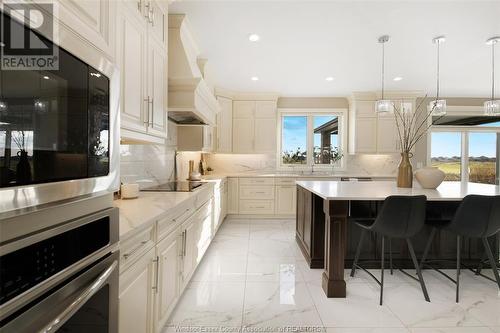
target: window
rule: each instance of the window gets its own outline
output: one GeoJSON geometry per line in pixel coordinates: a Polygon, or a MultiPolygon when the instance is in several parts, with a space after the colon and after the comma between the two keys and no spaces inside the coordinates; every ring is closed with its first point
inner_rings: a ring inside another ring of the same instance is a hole
{"type": "Polygon", "coordinates": [[[278,168],[295,168],[302,169],[315,167],[320,168],[340,168],[344,166],[342,144],[345,140],[344,136],[346,132],[344,129],[345,110],[282,110],[280,112],[280,149],[278,159],[278,168]]]}
{"type": "Polygon", "coordinates": [[[446,176],[445,180],[492,184],[499,184],[500,162],[498,157],[500,149],[500,122],[498,117],[472,116],[468,113],[455,114],[451,113],[440,119],[432,128],[430,136],[430,163],[445,172],[446,176]]]}

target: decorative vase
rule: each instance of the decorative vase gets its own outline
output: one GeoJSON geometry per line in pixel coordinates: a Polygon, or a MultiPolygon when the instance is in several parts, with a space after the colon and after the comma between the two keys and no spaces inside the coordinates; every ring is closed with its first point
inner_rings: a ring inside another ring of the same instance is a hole
{"type": "Polygon", "coordinates": [[[420,169],[415,172],[415,177],[422,188],[427,189],[435,189],[444,181],[445,177],[445,173],[441,170],[436,167],[425,167],[420,169]]]}
{"type": "Polygon", "coordinates": [[[16,167],[16,180],[18,184],[26,184],[30,182],[32,178],[31,173],[31,167],[28,158],[28,152],[24,150],[20,150],[19,152],[18,150],[17,156],[19,157],[19,161],[16,167]]]}
{"type": "Polygon", "coordinates": [[[413,185],[413,171],[410,159],[414,155],[410,152],[401,152],[401,161],[398,168],[397,186],[401,188],[411,188],[413,185]]]}

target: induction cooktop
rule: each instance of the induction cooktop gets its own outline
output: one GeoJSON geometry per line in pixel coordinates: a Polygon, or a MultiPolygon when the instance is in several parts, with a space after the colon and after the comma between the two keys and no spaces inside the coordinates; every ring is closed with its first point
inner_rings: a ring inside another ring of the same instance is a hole
{"type": "Polygon", "coordinates": [[[174,182],[169,182],[165,183],[155,186],[147,188],[142,189],[142,191],[161,192],[191,192],[200,187],[207,183],[206,182],[196,181],[176,181],[174,182]]]}

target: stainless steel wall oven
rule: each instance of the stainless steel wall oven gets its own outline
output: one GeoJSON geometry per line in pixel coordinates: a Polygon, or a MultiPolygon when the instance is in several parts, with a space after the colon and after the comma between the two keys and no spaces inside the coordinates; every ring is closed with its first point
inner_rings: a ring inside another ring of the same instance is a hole
{"type": "Polygon", "coordinates": [[[0,244],[0,331],[5,333],[40,332],[76,332],[113,333],[117,332],[118,300],[118,264],[119,260],[118,241],[118,208],[110,208],[10,241],[0,244]]]}

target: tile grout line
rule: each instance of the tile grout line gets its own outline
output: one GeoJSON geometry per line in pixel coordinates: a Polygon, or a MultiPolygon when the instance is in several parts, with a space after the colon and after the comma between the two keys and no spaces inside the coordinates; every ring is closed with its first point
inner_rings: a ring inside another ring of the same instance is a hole
{"type": "Polygon", "coordinates": [[[250,225],[248,222],[248,226],[247,247],[246,254],[245,273],[245,277],[243,294],[243,298],[241,315],[241,319],[240,332],[242,332],[244,324],[245,300],[246,301],[247,280],[248,272],[248,259],[249,255],[250,235],[250,225]]]}

